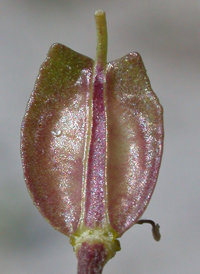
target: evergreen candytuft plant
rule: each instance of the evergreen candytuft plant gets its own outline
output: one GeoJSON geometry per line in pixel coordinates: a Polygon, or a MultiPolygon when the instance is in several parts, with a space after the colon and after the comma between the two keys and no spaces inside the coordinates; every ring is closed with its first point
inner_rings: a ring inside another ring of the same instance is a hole
{"type": "Polygon", "coordinates": [[[52,45],[46,59],[41,67],[23,119],[21,131],[21,155],[25,180],[32,199],[40,212],[53,227],[65,235],[69,236],[78,260],[78,274],[100,274],[106,262],[120,250],[119,237],[134,224],[148,222],[152,224],[154,238],[159,241],[159,226],[148,220],[139,220],[146,208],[153,192],[158,176],[161,161],[163,146],[163,111],[158,99],[152,90],[142,59],[138,53],[131,53],[117,60],[107,63],[107,33],[105,13],[99,9],[95,14],[97,33],[97,51],[95,61],[74,51],[66,46],[59,44],[52,45]]]}

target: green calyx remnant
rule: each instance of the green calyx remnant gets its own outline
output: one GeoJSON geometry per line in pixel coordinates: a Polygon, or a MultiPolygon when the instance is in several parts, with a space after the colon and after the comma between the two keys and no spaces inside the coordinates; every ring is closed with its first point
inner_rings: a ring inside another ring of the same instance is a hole
{"type": "Polygon", "coordinates": [[[101,228],[90,229],[83,225],[79,228],[77,230],[70,238],[70,242],[73,247],[75,253],[77,254],[78,250],[81,246],[83,243],[87,243],[91,245],[101,243],[104,245],[105,249],[107,252],[107,261],[113,257],[115,256],[116,252],[121,250],[120,243],[116,238],[118,236],[116,231],[109,225],[107,226],[109,227],[101,228]]]}

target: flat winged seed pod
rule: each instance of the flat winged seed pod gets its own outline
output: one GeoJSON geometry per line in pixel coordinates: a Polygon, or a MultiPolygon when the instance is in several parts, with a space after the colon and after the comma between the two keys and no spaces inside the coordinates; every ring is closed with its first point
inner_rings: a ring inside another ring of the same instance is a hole
{"type": "MultiPolygon", "coordinates": [[[[107,34],[105,13],[98,10],[95,14],[97,30],[97,53],[95,61],[72,50],[64,45],[58,44],[52,45],[46,59],[41,67],[23,119],[21,133],[21,152],[24,175],[30,195],[38,209],[44,217],[54,228],[68,236],[78,259],[78,274],[95,273],[100,274],[105,264],[120,248],[118,238],[139,220],[148,204],[154,189],[157,179],[161,161],[163,146],[163,111],[158,99],[152,90],[142,59],[138,53],[131,53],[117,60],[107,63],[107,34]]],[[[153,229],[156,239],[159,239],[158,225],[153,229]]]]}

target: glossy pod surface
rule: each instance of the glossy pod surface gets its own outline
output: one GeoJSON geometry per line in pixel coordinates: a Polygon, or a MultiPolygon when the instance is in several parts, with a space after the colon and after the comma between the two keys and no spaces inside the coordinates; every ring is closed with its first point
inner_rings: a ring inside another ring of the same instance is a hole
{"type": "Polygon", "coordinates": [[[54,44],[50,49],[48,55],[41,68],[28,104],[22,124],[21,143],[21,151],[24,174],[29,193],[38,209],[52,226],[70,237],[82,223],[90,229],[112,226],[119,237],[138,220],[143,213],[152,195],[157,179],[162,155],[163,139],[162,107],[152,90],[141,58],[138,53],[131,53],[122,58],[107,64],[105,70],[94,67],[94,61],[60,44],[54,44]]]}

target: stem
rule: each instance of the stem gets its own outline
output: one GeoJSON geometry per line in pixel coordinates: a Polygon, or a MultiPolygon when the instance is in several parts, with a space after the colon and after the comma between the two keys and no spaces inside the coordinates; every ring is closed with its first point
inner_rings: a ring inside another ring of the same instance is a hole
{"type": "Polygon", "coordinates": [[[97,36],[97,40],[96,59],[96,65],[101,68],[104,69],[106,65],[107,61],[107,31],[106,16],[104,11],[100,10],[99,10],[95,12],[95,17],[97,36]]]}
{"type": "Polygon", "coordinates": [[[77,274],[101,274],[107,258],[107,253],[103,244],[102,243],[90,244],[86,242],[82,244],[77,253],[78,265],[78,269],[77,274]]]}

